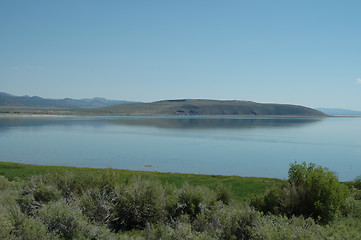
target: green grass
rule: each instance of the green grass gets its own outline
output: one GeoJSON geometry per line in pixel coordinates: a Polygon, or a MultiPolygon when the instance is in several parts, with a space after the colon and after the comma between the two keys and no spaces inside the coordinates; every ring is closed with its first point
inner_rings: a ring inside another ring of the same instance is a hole
{"type": "Polygon", "coordinates": [[[266,188],[269,186],[281,183],[283,180],[266,178],[230,176],[212,175],[190,174],[170,173],[135,171],[116,169],[105,169],[83,168],[56,166],[43,166],[24,164],[5,162],[0,162],[0,175],[12,180],[16,178],[22,179],[26,179],[31,176],[49,173],[65,173],[70,172],[76,174],[88,173],[95,174],[103,174],[109,171],[111,171],[117,174],[122,178],[126,179],[136,175],[148,178],[156,179],[163,183],[173,184],[177,187],[180,187],[187,183],[194,186],[204,186],[214,190],[220,185],[222,185],[230,189],[233,198],[239,201],[252,194],[257,195],[265,192],[266,188]]]}

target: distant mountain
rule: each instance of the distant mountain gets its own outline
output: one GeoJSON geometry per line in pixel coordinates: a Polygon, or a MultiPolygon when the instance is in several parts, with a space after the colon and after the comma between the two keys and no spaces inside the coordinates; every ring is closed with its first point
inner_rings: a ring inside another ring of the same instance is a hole
{"type": "Polygon", "coordinates": [[[316,109],[326,114],[336,116],[361,116],[361,111],[349,110],[349,109],[331,108],[318,108],[316,109]]]}
{"type": "Polygon", "coordinates": [[[44,108],[63,108],[68,109],[91,108],[97,108],[104,107],[121,104],[130,103],[134,103],[127,101],[110,100],[103,98],[81,99],[80,100],[68,98],[62,99],[49,99],[43,98],[36,96],[31,97],[29,96],[15,96],[4,92],[0,92],[0,107],[21,107],[44,108]]]}
{"type": "Polygon", "coordinates": [[[206,116],[271,116],[298,117],[324,117],[328,115],[318,110],[296,105],[278,104],[264,104],[247,101],[230,100],[230,101],[191,99],[167,100],[148,103],[140,103],[125,101],[110,100],[102,98],[82,99],[73,99],[69,98],[61,99],[48,99],[35,96],[16,96],[6,93],[0,92],[0,105],[5,113],[17,113],[46,114],[69,115],[101,115],[105,116],[109,115],[114,116],[206,116]]]}
{"type": "Polygon", "coordinates": [[[143,116],[147,116],[151,115],[160,116],[168,115],[173,116],[190,116],[205,115],[209,116],[213,115],[248,116],[269,116],[310,117],[325,117],[327,115],[317,110],[301,106],[281,104],[264,104],[246,101],[228,101],[208,100],[186,99],[179,100],[168,100],[149,103],[133,103],[117,105],[109,107],[95,109],[88,111],[86,110],[78,112],[85,114],[110,115],[120,115],[143,116]]]}

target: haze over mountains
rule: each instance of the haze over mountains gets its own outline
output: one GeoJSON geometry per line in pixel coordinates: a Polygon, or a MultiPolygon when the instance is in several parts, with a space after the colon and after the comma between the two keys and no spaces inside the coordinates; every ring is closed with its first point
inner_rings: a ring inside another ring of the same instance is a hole
{"type": "Polygon", "coordinates": [[[81,99],[74,99],[70,98],[60,99],[49,99],[43,98],[36,96],[15,96],[4,92],[0,92],[0,106],[9,107],[22,107],[45,108],[63,108],[67,109],[90,108],[94,108],[105,107],[119,104],[132,103],[128,101],[110,100],[103,98],[81,99]]]}

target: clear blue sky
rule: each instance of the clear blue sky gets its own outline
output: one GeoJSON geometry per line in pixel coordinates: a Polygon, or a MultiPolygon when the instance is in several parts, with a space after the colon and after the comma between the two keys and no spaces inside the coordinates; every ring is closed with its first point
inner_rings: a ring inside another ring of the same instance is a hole
{"type": "Polygon", "coordinates": [[[22,0],[0,0],[0,91],[18,95],[34,95],[50,98],[79,98],[102,97],[113,99],[151,102],[164,99],[194,98],[247,100],[261,102],[298,104],[313,107],[337,107],[361,110],[361,1],[319,0],[284,0],[240,0],[234,1],[188,0],[140,1],[136,0],[122,1],[61,0],[57,1],[22,0]]]}

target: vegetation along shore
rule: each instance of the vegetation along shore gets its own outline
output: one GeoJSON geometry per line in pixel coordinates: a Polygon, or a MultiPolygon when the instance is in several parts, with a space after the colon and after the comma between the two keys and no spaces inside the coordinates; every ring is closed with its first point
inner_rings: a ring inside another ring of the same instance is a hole
{"type": "Polygon", "coordinates": [[[0,162],[0,239],[361,239],[361,177],[356,178],[353,182],[340,183],[335,172],[313,164],[295,163],[290,164],[288,180],[242,177],[130,171],[126,170],[41,166],[14,163],[0,162]]]}

